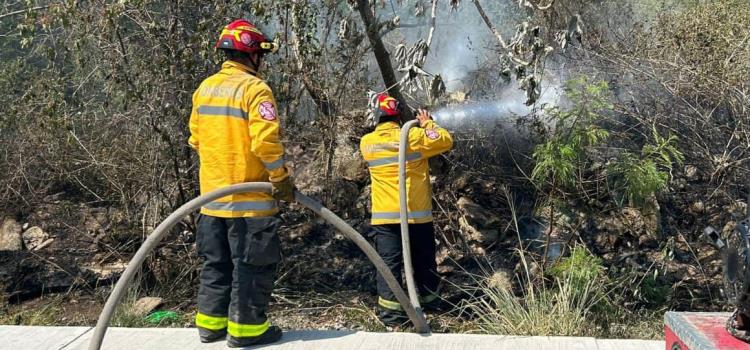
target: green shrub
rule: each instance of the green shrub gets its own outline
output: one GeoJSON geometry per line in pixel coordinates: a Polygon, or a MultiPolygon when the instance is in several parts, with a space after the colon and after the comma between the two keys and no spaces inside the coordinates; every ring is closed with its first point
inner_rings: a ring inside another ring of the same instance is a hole
{"type": "Polygon", "coordinates": [[[546,271],[548,274],[558,280],[569,279],[572,286],[582,292],[587,289],[590,284],[602,282],[605,277],[602,261],[600,258],[592,254],[583,246],[575,246],[571,251],[570,256],[564,258],[559,262],[546,271]]]}
{"type": "Polygon", "coordinates": [[[622,190],[631,205],[643,206],[646,199],[666,187],[670,179],[674,163],[681,164],[685,158],[676,146],[678,139],[674,134],[665,138],[660,135],[654,126],[652,128],[653,144],[647,144],[643,147],[640,155],[636,155],[631,152],[627,151],[622,154],[619,162],[614,165],[612,173],[616,178],[616,182],[622,190]]]}
{"type": "Polygon", "coordinates": [[[534,149],[533,156],[535,164],[531,174],[532,181],[540,187],[546,183],[564,187],[573,185],[577,179],[576,175],[588,159],[588,151],[608,138],[609,133],[597,125],[604,111],[611,110],[612,106],[608,101],[608,84],[603,81],[592,83],[585,76],[570,80],[566,85],[565,92],[572,104],[572,108],[565,110],[558,107],[551,108],[546,111],[553,126],[552,133],[545,142],[541,143],[534,149]]]}
{"type": "Polygon", "coordinates": [[[658,273],[650,274],[644,277],[640,283],[633,288],[633,293],[635,298],[650,307],[656,307],[665,305],[671,299],[673,290],[672,286],[666,283],[658,278],[658,273]]]}

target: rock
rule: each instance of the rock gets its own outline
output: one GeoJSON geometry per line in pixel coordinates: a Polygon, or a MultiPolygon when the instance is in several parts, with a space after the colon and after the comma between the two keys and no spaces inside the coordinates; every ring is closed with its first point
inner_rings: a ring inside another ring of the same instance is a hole
{"type": "Polygon", "coordinates": [[[104,264],[100,264],[84,266],[84,269],[88,270],[96,275],[98,280],[107,280],[116,276],[120,274],[124,271],[127,266],[127,264],[123,262],[117,262],[104,264]]]}
{"type": "Polygon", "coordinates": [[[153,311],[165,301],[161,298],[157,297],[144,297],[137,300],[134,304],[131,310],[132,314],[139,316],[145,316],[149,314],[149,313],[153,311]]]}
{"type": "Polygon", "coordinates": [[[36,226],[30,228],[23,232],[22,236],[24,245],[28,250],[38,250],[49,239],[49,235],[43,231],[40,227],[36,226]]]}
{"type": "Polygon", "coordinates": [[[459,225],[462,232],[468,236],[470,240],[478,242],[484,245],[488,245],[496,242],[499,238],[501,223],[501,218],[488,210],[482,207],[465,197],[461,197],[458,201],[457,205],[463,215],[459,218],[459,225]]]}
{"type": "Polygon", "coordinates": [[[0,251],[18,251],[23,249],[23,242],[21,233],[22,229],[21,225],[17,223],[14,219],[10,218],[6,218],[0,227],[0,251]]]}

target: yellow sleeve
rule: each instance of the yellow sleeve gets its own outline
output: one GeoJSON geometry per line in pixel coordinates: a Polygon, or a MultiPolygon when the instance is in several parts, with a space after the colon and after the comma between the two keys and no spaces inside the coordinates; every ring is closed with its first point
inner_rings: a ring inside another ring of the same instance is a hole
{"type": "Polygon", "coordinates": [[[198,139],[199,132],[198,128],[199,122],[199,116],[197,110],[196,98],[198,94],[199,88],[193,95],[193,102],[191,114],[189,122],[189,127],[190,135],[188,143],[191,147],[197,151],[199,146],[199,137],[198,139]]]}
{"type": "Polygon", "coordinates": [[[276,103],[271,90],[265,83],[261,83],[254,86],[250,87],[248,112],[249,110],[249,130],[251,141],[251,150],[262,162],[269,173],[270,181],[277,182],[282,180],[289,176],[288,170],[286,168],[284,158],[284,148],[280,141],[280,126],[276,103]]]}
{"type": "Polygon", "coordinates": [[[410,148],[415,151],[421,153],[423,158],[430,158],[450,150],[453,145],[452,137],[447,130],[437,125],[434,121],[430,120],[425,123],[422,127],[415,127],[410,130],[409,137],[410,148]]]}

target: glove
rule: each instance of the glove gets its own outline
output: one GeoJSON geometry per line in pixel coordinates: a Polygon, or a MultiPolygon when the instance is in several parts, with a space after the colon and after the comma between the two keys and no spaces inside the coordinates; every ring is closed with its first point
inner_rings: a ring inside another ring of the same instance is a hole
{"type": "Polygon", "coordinates": [[[272,195],[275,199],[290,202],[294,201],[294,193],[296,189],[291,176],[287,176],[287,177],[280,181],[276,182],[272,182],[273,189],[272,191],[272,195]]]}
{"type": "Polygon", "coordinates": [[[434,119],[432,117],[427,110],[419,109],[417,111],[416,118],[419,122],[420,126],[424,128],[427,123],[432,120],[434,119]]]}

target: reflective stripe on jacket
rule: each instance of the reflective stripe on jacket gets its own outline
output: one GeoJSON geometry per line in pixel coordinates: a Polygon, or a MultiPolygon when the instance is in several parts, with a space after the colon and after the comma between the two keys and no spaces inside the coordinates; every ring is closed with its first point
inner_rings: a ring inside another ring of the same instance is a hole
{"type": "MultiPolygon", "coordinates": [[[[386,122],[378,125],[375,130],[362,138],[360,144],[360,150],[369,167],[372,185],[372,225],[394,224],[400,222],[400,213],[398,179],[398,151],[401,128],[396,122],[386,122]]],[[[429,121],[421,128],[410,129],[407,153],[406,181],[408,200],[408,223],[424,223],[432,221],[432,188],[430,183],[428,159],[451,149],[453,141],[448,131],[440,127],[433,121],[429,121]]]]}
{"type": "MultiPolygon", "coordinates": [[[[190,146],[197,150],[200,160],[200,190],[202,194],[230,185],[245,182],[258,182],[279,181],[289,176],[283,161],[284,149],[279,139],[279,123],[275,100],[269,86],[248,67],[232,61],[226,61],[219,72],[204,80],[193,96],[193,106],[189,125],[191,135],[189,139],[190,146]]],[[[270,216],[278,212],[277,203],[268,193],[244,193],[224,197],[203,207],[201,213],[212,216],[226,218],[270,216]]]]}

